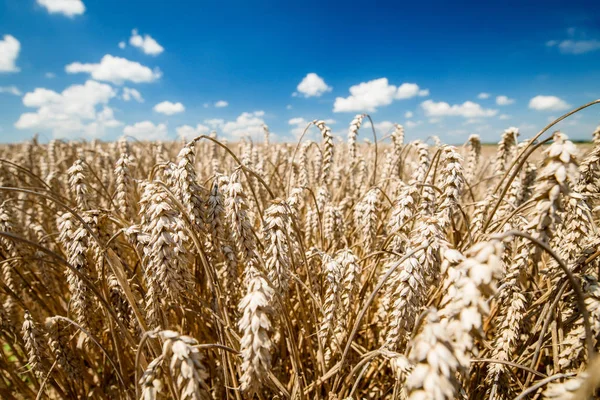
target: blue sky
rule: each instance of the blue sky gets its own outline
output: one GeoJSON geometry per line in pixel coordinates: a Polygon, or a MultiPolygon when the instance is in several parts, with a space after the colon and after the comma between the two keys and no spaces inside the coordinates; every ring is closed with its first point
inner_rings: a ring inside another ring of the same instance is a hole
{"type": "MultiPolygon", "coordinates": [[[[0,0],[0,142],[24,141],[37,131],[44,141],[53,137],[114,139],[126,134],[137,138],[170,139],[215,131],[232,141],[247,133],[256,139],[262,135],[262,124],[267,124],[279,140],[294,140],[309,120],[326,119],[336,135],[345,136],[350,122],[356,113],[369,112],[382,136],[395,122],[404,125],[409,139],[438,135],[446,142],[461,144],[474,132],[487,141],[496,141],[505,127],[517,126],[525,137],[533,134],[554,117],[600,97],[600,3],[596,1],[519,1],[339,2],[221,1],[217,2],[114,0],[0,0]]],[[[600,106],[595,106],[559,125],[571,138],[588,138],[600,121],[600,106]]]]}

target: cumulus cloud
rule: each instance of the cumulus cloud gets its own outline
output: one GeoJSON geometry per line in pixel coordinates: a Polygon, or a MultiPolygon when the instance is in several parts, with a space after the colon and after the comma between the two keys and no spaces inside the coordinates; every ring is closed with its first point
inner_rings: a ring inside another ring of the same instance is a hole
{"type": "Polygon", "coordinates": [[[121,84],[126,81],[130,81],[136,83],[152,82],[160,78],[162,74],[158,68],[152,70],[148,67],[136,62],[107,54],[101,59],[100,63],[85,63],[75,62],[66,66],[65,71],[72,74],[77,73],[89,73],[93,79],[103,81],[111,82],[115,84],[121,84]]]}
{"type": "Polygon", "coordinates": [[[418,85],[413,83],[404,83],[398,87],[394,85],[390,85],[387,78],[381,78],[351,86],[349,90],[351,95],[345,98],[337,97],[334,104],[333,112],[354,112],[358,111],[375,112],[378,107],[389,105],[396,99],[406,99],[418,96],[425,96],[429,94],[429,91],[425,89],[420,89],[418,85]]]}
{"type": "MultiPolygon", "coordinates": [[[[206,119],[202,122],[213,130],[219,131],[226,138],[236,140],[248,136],[258,136],[262,137],[263,133],[263,125],[267,125],[266,124],[263,118],[266,112],[263,111],[256,111],[252,112],[245,112],[241,114],[234,120],[228,121],[220,118],[206,119]]],[[[272,131],[271,133],[271,137],[275,137],[272,131]]]]}
{"type": "Polygon", "coordinates": [[[404,124],[409,128],[413,128],[422,124],[422,121],[408,121],[404,124]]]}
{"type": "Polygon", "coordinates": [[[298,85],[297,88],[297,92],[301,94],[305,97],[319,97],[323,94],[332,90],[332,88],[326,84],[324,80],[315,73],[308,73],[298,85]]]}
{"type": "Polygon", "coordinates": [[[334,112],[355,111],[364,111],[375,112],[377,107],[383,106],[391,104],[397,91],[397,87],[389,84],[387,77],[361,83],[357,85],[351,86],[349,90],[351,94],[348,98],[337,97],[334,104],[334,112]]]}
{"type": "Polygon", "coordinates": [[[121,49],[125,49],[126,47],[126,43],[123,41],[122,41],[118,43],[118,47],[121,49]]]}
{"type": "Polygon", "coordinates": [[[213,128],[217,128],[222,126],[225,122],[225,120],[223,119],[207,119],[203,121],[213,128]]]}
{"type": "Polygon", "coordinates": [[[290,131],[295,138],[298,139],[302,134],[306,128],[309,122],[310,121],[308,121],[301,117],[294,117],[296,118],[291,118],[288,122],[288,124],[292,127],[290,131]]]}
{"type": "Polygon", "coordinates": [[[109,85],[89,80],[84,85],[71,85],[60,93],[44,88],[37,88],[33,91],[25,94],[22,101],[25,106],[31,108],[37,108],[36,112],[23,113],[15,124],[16,129],[34,129],[40,131],[51,131],[54,137],[71,137],[75,136],[98,137],[103,135],[106,128],[113,128],[122,124],[114,118],[113,110],[106,105],[116,95],[116,91],[109,85]]]}
{"type": "Polygon", "coordinates": [[[11,35],[4,35],[3,39],[0,42],[0,72],[19,72],[20,70],[16,65],[16,61],[18,57],[20,50],[20,42],[16,38],[11,35]]]}
{"type": "Polygon", "coordinates": [[[569,39],[561,41],[553,40],[547,42],[546,45],[549,47],[557,47],[561,53],[566,54],[578,55],[600,50],[600,40],[593,39],[587,40],[574,40],[569,39]]]}
{"type": "Polygon", "coordinates": [[[230,104],[228,102],[223,100],[218,100],[214,105],[215,107],[220,108],[226,107],[230,104]]]}
{"type": "Polygon", "coordinates": [[[483,93],[479,93],[477,97],[479,99],[487,99],[491,96],[490,95],[489,93],[481,92],[483,93]]]}
{"type": "Polygon", "coordinates": [[[516,101],[504,95],[501,95],[496,97],[496,104],[501,106],[513,104],[516,101]]]}
{"type": "MultiPolygon", "coordinates": [[[[299,117],[295,117],[288,120],[288,125],[292,126],[290,131],[294,136],[295,138],[299,138],[302,134],[308,125],[311,121],[306,120],[305,118],[299,117]]],[[[327,119],[323,121],[328,125],[332,125],[336,123],[336,121],[332,119],[327,119]]]]}
{"type": "Polygon", "coordinates": [[[499,117],[500,120],[506,120],[511,118],[511,116],[506,114],[501,114],[499,117]]]}
{"type": "Polygon", "coordinates": [[[529,108],[540,111],[558,111],[565,110],[571,108],[571,107],[568,103],[556,96],[551,96],[539,95],[532,98],[529,102],[529,108]]]}
{"type": "Polygon", "coordinates": [[[451,105],[445,102],[435,102],[431,100],[427,100],[421,103],[421,106],[427,116],[432,117],[459,116],[466,118],[489,117],[495,116],[498,111],[491,109],[484,109],[479,104],[469,101],[467,101],[462,104],[451,105]]]}
{"type": "Polygon", "coordinates": [[[85,7],[84,3],[80,0],[37,0],[37,3],[47,9],[50,14],[58,13],[70,17],[83,14],[85,11],[85,7]]]}
{"type": "Polygon", "coordinates": [[[0,87],[0,93],[13,94],[11,95],[20,96],[22,95],[22,92],[15,86],[8,86],[4,87],[0,87]]]}
{"type": "Polygon", "coordinates": [[[160,113],[167,115],[172,115],[186,111],[184,106],[181,102],[174,103],[167,101],[163,101],[163,102],[156,104],[153,108],[154,111],[160,113]]]}
{"type": "Polygon", "coordinates": [[[296,118],[291,118],[288,122],[289,125],[296,125],[307,123],[306,124],[310,123],[303,118],[301,117],[294,117],[296,118]]]}
{"type": "Polygon", "coordinates": [[[141,103],[145,102],[140,92],[137,90],[133,88],[124,87],[123,89],[122,98],[125,101],[129,101],[134,100],[140,103],[141,103]]]}
{"type": "Polygon", "coordinates": [[[234,121],[212,120],[213,124],[212,126],[221,130],[224,135],[230,138],[238,139],[245,136],[262,136],[263,132],[263,125],[265,125],[264,116],[264,111],[257,111],[253,112],[245,112],[239,115],[234,121]]]}
{"type": "Polygon", "coordinates": [[[134,124],[126,126],[123,131],[125,135],[133,137],[139,140],[144,141],[164,140],[168,139],[168,130],[166,124],[160,124],[156,125],[150,121],[142,121],[134,124]]]}
{"type": "Polygon", "coordinates": [[[176,131],[179,138],[186,140],[190,140],[197,136],[207,134],[210,132],[210,128],[208,126],[201,124],[197,124],[195,128],[189,125],[184,125],[176,128],[176,131]]]}
{"type": "Polygon", "coordinates": [[[402,83],[397,89],[395,97],[397,99],[408,99],[417,96],[423,97],[429,95],[429,90],[425,89],[421,90],[417,84],[411,83],[402,83]]]}
{"type": "Polygon", "coordinates": [[[45,75],[46,78],[51,79],[55,78],[56,76],[57,75],[51,72],[46,72],[45,75]]]}
{"type": "Polygon", "coordinates": [[[129,40],[129,44],[141,50],[146,54],[156,56],[162,53],[164,49],[157,41],[147,34],[143,36],[138,33],[137,29],[132,30],[132,35],[129,40]]]}
{"type": "Polygon", "coordinates": [[[409,119],[413,117],[413,112],[409,111],[408,110],[405,114],[405,118],[409,119]]]}
{"type": "Polygon", "coordinates": [[[390,121],[382,121],[380,122],[374,124],[374,125],[377,132],[383,134],[390,132],[394,127],[394,123],[390,121]]]}
{"type": "Polygon", "coordinates": [[[84,127],[84,137],[100,137],[104,135],[106,128],[114,128],[122,125],[122,122],[116,120],[114,116],[114,112],[112,108],[104,106],[102,110],[96,115],[96,119],[84,127]]]}

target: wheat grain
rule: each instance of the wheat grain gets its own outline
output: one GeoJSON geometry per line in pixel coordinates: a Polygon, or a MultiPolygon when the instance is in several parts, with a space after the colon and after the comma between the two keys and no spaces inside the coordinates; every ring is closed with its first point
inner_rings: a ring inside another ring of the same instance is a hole
{"type": "Polygon", "coordinates": [[[598,208],[600,196],[600,148],[572,144],[563,133],[554,133],[552,143],[517,141],[517,130],[506,129],[498,147],[486,146],[473,134],[464,148],[441,143],[440,136],[404,144],[404,128],[394,123],[389,137],[374,124],[375,137],[359,145],[356,137],[367,114],[362,114],[350,123],[347,141],[335,136],[325,121],[315,121],[321,142],[281,143],[263,126],[259,143],[245,131],[236,142],[213,132],[190,141],[52,141],[47,144],[35,140],[0,146],[0,340],[3,344],[0,360],[0,396],[7,399],[34,398],[38,392],[46,398],[132,398],[134,393],[143,399],[362,398],[479,398],[502,399],[542,395],[568,398],[589,394],[594,382],[595,355],[588,352],[588,343],[598,348],[600,321],[598,208]]]}
{"type": "MultiPolygon", "coordinates": [[[[460,385],[455,374],[460,371],[464,376],[468,370],[468,358],[474,346],[471,333],[481,331],[483,326],[483,316],[489,312],[485,298],[494,292],[496,280],[501,271],[500,260],[502,246],[499,241],[477,244],[467,251],[466,258],[455,267],[450,266],[447,272],[447,290],[441,302],[439,311],[431,310],[422,332],[416,337],[412,346],[409,359],[415,366],[406,382],[410,399],[432,398],[437,399],[453,399],[459,393],[460,385]]],[[[458,255],[452,257],[457,260],[463,257],[458,255]]]]}
{"type": "Polygon", "coordinates": [[[247,292],[240,302],[238,308],[243,314],[238,323],[242,336],[240,344],[240,350],[243,360],[241,368],[243,373],[240,379],[242,391],[247,392],[251,395],[258,391],[265,381],[271,369],[271,341],[270,336],[272,329],[270,317],[272,313],[272,290],[261,276],[256,274],[248,278],[247,292]]]}
{"type": "Polygon", "coordinates": [[[42,334],[37,325],[33,320],[29,312],[25,312],[22,330],[23,338],[28,356],[28,365],[38,378],[42,376],[46,370],[44,366],[44,360],[46,356],[46,348],[45,343],[42,339],[42,334]]]}
{"type": "Polygon", "coordinates": [[[265,254],[265,262],[268,275],[270,281],[281,296],[285,298],[289,285],[291,265],[289,243],[286,234],[286,229],[290,224],[287,205],[284,201],[276,201],[265,212],[265,225],[263,228],[263,239],[266,243],[265,254]]]}

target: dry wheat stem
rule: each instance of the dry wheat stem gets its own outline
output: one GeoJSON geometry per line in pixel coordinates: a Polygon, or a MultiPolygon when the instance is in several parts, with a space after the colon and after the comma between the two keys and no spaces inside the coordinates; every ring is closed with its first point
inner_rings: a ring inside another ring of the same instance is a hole
{"type": "Polygon", "coordinates": [[[523,392],[551,398],[572,398],[578,389],[595,385],[585,367],[599,349],[600,315],[598,224],[600,217],[600,148],[571,144],[562,133],[553,133],[554,143],[517,140],[517,130],[505,130],[497,147],[483,145],[475,135],[460,149],[443,143],[437,135],[404,144],[404,127],[394,124],[390,133],[379,132],[369,115],[361,114],[349,125],[347,139],[336,136],[323,120],[311,121],[320,140],[281,143],[263,126],[258,141],[244,133],[237,142],[214,132],[186,141],[52,141],[47,144],[34,140],[0,146],[0,339],[5,343],[0,364],[1,395],[10,398],[78,398],[86,395],[101,398],[258,398],[411,398],[511,398],[523,392]],[[374,139],[356,140],[367,116],[374,139]],[[500,264],[496,249],[499,237],[506,246],[500,264]],[[68,314],[75,324],[54,316],[68,314]]]}

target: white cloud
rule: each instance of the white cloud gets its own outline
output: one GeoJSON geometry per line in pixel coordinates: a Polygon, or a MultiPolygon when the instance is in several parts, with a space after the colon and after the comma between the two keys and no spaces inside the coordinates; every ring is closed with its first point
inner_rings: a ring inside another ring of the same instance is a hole
{"type": "Polygon", "coordinates": [[[288,122],[289,125],[296,125],[304,123],[308,124],[308,121],[301,117],[294,117],[296,118],[291,118],[288,122]]]}
{"type": "Polygon", "coordinates": [[[129,44],[142,50],[146,54],[152,55],[154,56],[158,55],[164,51],[164,49],[157,41],[147,34],[143,36],[139,35],[137,29],[132,30],[132,35],[129,40],[129,44]]]}
{"type": "Polygon", "coordinates": [[[383,106],[391,104],[397,91],[397,87],[393,85],[389,85],[387,77],[361,83],[357,85],[351,86],[349,90],[351,94],[348,98],[337,97],[334,104],[334,112],[364,111],[375,112],[377,107],[383,106]]]}
{"type": "Polygon", "coordinates": [[[48,12],[52,14],[59,13],[69,17],[74,17],[74,16],[83,14],[85,11],[85,6],[81,0],[37,0],[38,4],[46,8],[48,12]]]}
{"type": "Polygon", "coordinates": [[[223,119],[208,119],[204,120],[204,123],[213,129],[220,130],[223,134],[229,138],[238,139],[245,136],[255,136],[262,137],[263,133],[263,126],[265,122],[263,118],[265,114],[264,111],[255,111],[253,112],[245,112],[241,114],[233,121],[227,121],[223,119]]]}
{"type": "MultiPolygon", "coordinates": [[[[56,92],[48,89],[42,88],[37,88],[32,92],[28,92],[23,98],[23,104],[28,107],[40,107],[51,104],[56,104],[62,102],[63,97],[67,97],[56,92]]],[[[112,89],[109,85],[109,90],[106,91],[107,95],[104,99],[106,102],[111,97],[112,89]]],[[[96,101],[92,101],[91,104],[95,106],[96,101]]],[[[93,82],[92,80],[87,82],[93,82]]],[[[84,114],[88,114],[87,112],[84,114]]],[[[73,88],[74,86],[70,87],[73,88]]]]}
{"type": "Polygon", "coordinates": [[[506,114],[501,114],[499,117],[500,120],[506,120],[511,118],[511,116],[506,114]]]}
{"type": "Polygon", "coordinates": [[[563,100],[555,96],[549,96],[539,95],[532,98],[529,103],[529,108],[540,111],[559,111],[569,109],[571,106],[563,100]]]}
{"type": "Polygon", "coordinates": [[[595,51],[600,50],[600,40],[593,39],[587,40],[572,40],[568,39],[568,40],[557,41],[552,39],[545,44],[549,47],[558,47],[559,51],[564,54],[571,54],[575,55],[582,54],[595,51]]]}
{"type": "Polygon", "coordinates": [[[22,95],[22,93],[17,87],[13,85],[14,86],[0,87],[0,93],[13,94],[11,95],[20,96],[22,95]]]}
{"type": "Polygon", "coordinates": [[[137,62],[131,61],[124,58],[114,56],[107,54],[101,59],[100,63],[95,64],[91,63],[83,63],[77,62],[67,65],[64,70],[68,73],[89,73],[91,77],[97,80],[106,81],[116,84],[121,84],[126,81],[130,81],[135,83],[152,82],[160,78],[163,75],[157,67],[154,71],[147,67],[137,62]]]}
{"type": "MultiPolygon", "coordinates": [[[[293,127],[290,132],[291,132],[297,140],[300,137],[308,125],[312,121],[309,121],[301,117],[295,117],[288,120],[288,125],[294,126],[293,127]]],[[[328,125],[332,125],[336,123],[336,121],[332,119],[327,119],[323,121],[328,125]]]]}
{"type": "Polygon", "coordinates": [[[55,78],[56,76],[56,74],[51,72],[46,72],[45,75],[46,78],[51,79],[55,78]]]}
{"type": "Polygon", "coordinates": [[[394,127],[394,123],[390,121],[383,121],[379,122],[374,124],[374,125],[377,132],[378,133],[382,135],[390,132],[394,127]]]}
{"type": "Polygon", "coordinates": [[[122,41],[118,43],[118,47],[121,49],[125,49],[126,47],[126,43],[123,41],[122,41]]]}
{"type": "Polygon", "coordinates": [[[286,108],[287,110],[291,110],[292,108],[292,106],[291,105],[287,105],[286,108]]]}
{"type": "Polygon", "coordinates": [[[413,128],[422,124],[422,121],[408,121],[404,124],[409,128],[413,128]]]}
{"type": "Polygon", "coordinates": [[[223,100],[218,100],[214,105],[215,107],[220,108],[226,107],[230,104],[228,102],[223,100]]]}
{"type": "Polygon", "coordinates": [[[290,131],[294,137],[294,138],[299,139],[302,134],[306,128],[309,122],[303,118],[299,117],[296,117],[289,120],[288,124],[292,126],[292,127],[290,131]]]}
{"type": "Polygon", "coordinates": [[[209,108],[210,106],[210,104],[208,103],[204,103],[203,106],[205,108],[209,108]]]}
{"type": "Polygon", "coordinates": [[[451,105],[445,102],[435,102],[431,100],[426,100],[420,104],[428,117],[460,116],[465,118],[488,117],[495,116],[498,111],[491,109],[484,109],[479,104],[469,101],[467,101],[462,104],[451,105]]]}
{"type": "Polygon", "coordinates": [[[168,139],[168,132],[166,124],[160,124],[156,125],[150,121],[143,121],[130,125],[126,126],[123,131],[124,134],[135,138],[139,140],[144,141],[164,140],[168,139]]]}
{"type": "Polygon", "coordinates": [[[423,97],[429,95],[429,89],[420,90],[418,85],[413,83],[402,83],[397,89],[395,99],[408,99],[417,96],[423,97]]]}
{"type": "Polygon", "coordinates": [[[345,98],[337,97],[334,104],[333,112],[344,112],[359,111],[375,112],[377,107],[389,105],[396,99],[406,99],[414,97],[427,95],[430,91],[420,89],[418,85],[413,83],[404,83],[398,87],[394,85],[390,85],[387,78],[381,78],[351,86],[349,90],[351,95],[345,98]]]}
{"type": "Polygon", "coordinates": [[[106,104],[116,95],[116,91],[109,85],[89,80],[84,85],[71,85],[60,93],[43,88],[37,88],[32,92],[26,93],[22,100],[25,107],[37,108],[36,112],[23,113],[15,124],[16,129],[33,129],[41,131],[51,131],[54,137],[71,137],[75,136],[98,137],[103,135],[106,128],[112,128],[122,124],[114,118],[113,110],[106,104]],[[98,106],[102,106],[102,110],[98,111],[98,106]]]}
{"type": "Polygon", "coordinates": [[[489,93],[481,92],[483,93],[479,93],[477,97],[479,99],[487,99],[491,96],[490,95],[489,93]]]}
{"type": "Polygon", "coordinates": [[[20,42],[16,38],[11,35],[4,35],[3,40],[0,40],[0,72],[19,72],[20,70],[16,65],[16,61],[18,57],[20,50],[20,42]]]}
{"type": "Polygon", "coordinates": [[[180,102],[174,103],[167,101],[163,101],[163,102],[156,104],[153,108],[154,111],[160,113],[167,115],[171,115],[183,112],[185,109],[184,105],[180,102]]]}
{"type": "Polygon", "coordinates": [[[326,84],[324,80],[315,73],[308,73],[298,85],[296,90],[300,93],[305,97],[319,97],[326,92],[330,92],[332,88],[326,84]]]}
{"type": "Polygon", "coordinates": [[[190,140],[200,135],[208,134],[210,133],[210,129],[207,125],[198,124],[195,128],[189,125],[184,125],[176,128],[177,136],[185,140],[190,140]]]}
{"type": "Polygon", "coordinates": [[[515,100],[503,95],[501,95],[496,97],[496,104],[501,106],[513,104],[515,101],[515,100]]]}
{"type": "Polygon", "coordinates": [[[238,116],[235,121],[228,121],[223,124],[221,128],[223,133],[233,138],[241,138],[242,136],[251,135],[249,136],[257,135],[262,137],[263,131],[263,126],[265,122],[262,118],[264,115],[264,111],[256,111],[254,112],[245,112],[238,116]]]}
{"type": "Polygon", "coordinates": [[[413,112],[409,111],[408,110],[405,114],[405,118],[409,119],[413,117],[413,112]]]}
{"type": "Polygon", "coordinates": [[[138,90],[132,88],[124,87],[123,90],[122,99],[125,101],[129,101],[133,99],[134,100],[140,103],[141,103],[145,102],[141,94],[138,90]]]}
{"type": "Polygon", "coordinates": [[[224,126],[225,120],[223,119],[206,119],[208,120],[204,120],[204,122],[213,128],[217,128],[222,126],[223,124],[224,126]]]}
{"type": "Polygon", "coordinates": [[[99,137],[104,135],[106,128],[114,128],[122,125],[122,122],[115,120],[113,111],[111,107],[104,106],[101,112],[97,113],[96,120],[92,122],[85,126],[84,131],[84,136],[89,137],[99,137]]]}

